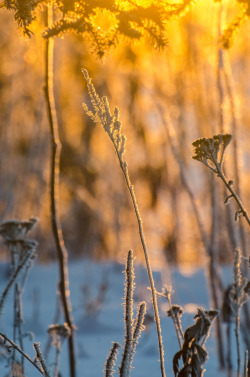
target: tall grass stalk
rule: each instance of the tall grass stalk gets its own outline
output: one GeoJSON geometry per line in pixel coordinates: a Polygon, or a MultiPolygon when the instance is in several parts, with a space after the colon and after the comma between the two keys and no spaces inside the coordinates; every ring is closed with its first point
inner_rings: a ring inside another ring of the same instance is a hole
{"type": "MultiPolygon", "coordinates": [[[[64,316],[65,320],[71,331],[71,333],[68,339],[70,370],[70,376],[75,377],[76,373],[75,366],[76,362],[75,357],[74,334],[74,330],[70,297],[68,270],[68,255],[66,247],[65,247],[60,223],[57,214],[57,202],[59,198],[59,169],[61,145],[59,137],[57,117],[54,94],[53,73],[54,49],[54,44],[53,39],[45,39],[45,74],[44,93],[47,109],[50,130],[51,148],[50,184],[51,220],[53,233],[56,246],[60,278],[59,285],[59,289],[64,316]]],[[[53,7],[48,4],[46,14],[46,27],[47,27],[53,24],[53,7]]]]}
{"type": "Polygon", "coordinates": [[[140,238],[143,248],[147,271],[151,288],[153,305],[156,325],[160,358],[160,364],[162,377],[165,377],[164,354],[162,340],[160,320],[157,301],[156,291],[150,263],[148,251],[143,230],[143,224],[136,198],[133,186],[131,183],[129,175],[127,162],[123,158],[125,151],[126,136],[121,134],[121,123],[119,119],[119,112],[118,108],[115,108],[113,115],[111,115],[108,101],[106,97],[100,98],[97,94],[86,69],[82,69],[87,83],[88,90],[94,110],[94,112],[90,111],[84,103],[83,107],[92,120],[97,123],[101,123],[104,129],[107,133],[114,146],[125,180],[133,205],[138,224],[140,238]]]}

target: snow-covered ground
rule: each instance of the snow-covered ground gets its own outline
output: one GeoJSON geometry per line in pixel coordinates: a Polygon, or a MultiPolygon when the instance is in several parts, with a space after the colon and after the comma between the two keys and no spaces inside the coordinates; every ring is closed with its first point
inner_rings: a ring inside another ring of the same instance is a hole
{"type": "MultiPolygon", "coordinates": [[[[93,377],[102,376],[106,358],[114,341],[123,344],[124,325],[123,320],[124,274],[124,265],[112,262],[99,263],[87,260],[79,260],[69,263],[70,288],[73,316],[78,329],[76,333],[77,363],[77,377],[93,377]],[[99,291],[100,284],[104,281],[107,285],[105,301],[99,313],[86,317],[86,306],[83,299],[82,286],[88,285],[91,298],[95,299],[99,291]]],[[[55,314],[58,303],[57,296],[58,268],[56,263],[41,265],[35,263],[29,274],[23,298],[23,308],[25,323],[25,330],[33,332],[33,341],[40,342],[43,351],[48,340],[47,328],[55,319],[55,314]]],[[[182,306],[185,312],[182,317],[182,325],[184,330],[193,323],[193,318],[199,305],[209,310],[209,295],[205,269],[195,269],[187,273],[187,270],[173,268],[170,270],[165,268],[160,271],[153,271],[157,290],[161,291],[163,284],[172,284],[175,291],[172,298],[172,304],[177,304],[182,306]]],[[[147,327],[139,341],[133,363],[133,369],[130,376],[143,377],[161,376],[155,326],[149,318],[147,327]]],[[[178,350],[178,344],[172,321],[166,314],[168,307],[163,298],[159,298],[160,313],[165,356],[166,376],[173,376],[172,365],[173,356],[178,350]]],[[[136,278],[136,286],[134,298],[135,313],[139,302],[145,300],[147,304],[147,313],[152,315],[151,296],[148,286],[148,281],[144,266],[136,266],[135,272],[136,278]]],[[[216,376],[225,377],[227,373],[219,371],[218,367],[217,352],[213,328],[205,347],[209,353],[209,359],[205,365],[205,376],[210,377],[216,376]]],[[[13,291],[11,291],[4,307],[4,312],[0,322],[0,331],[12,338],[13,291]]],[[[68,364],[67,345],[65,342],[61,356],[60,371],[62,377],[69,377],[68,364]]],[[[0,264],[0,292],[2,292],[7,281],[7,264],[0,264]]],[[[0,353],[0,377],[4,377],[8,371],[6,359],[0,353]]],[[[30,365],[26,363],[26,373],[28,377],[35,377],[41,374],[30,365]]],[[[27,337],[25,341],[25,351],[34,358],[34,352],[31,340],[27,337]]],[[[230,267],[223,270],[225,286],[231,282],[232,272],[230,267]]],[[[48,357],[48,363],[52,371],[55,358],[55,348],[51,347],[48,357]]],[[[116,372],[118,369],[120,359],[118,358],[116,372]]],[[[58,323],[63,323],[62,316],[58,323]]]]}

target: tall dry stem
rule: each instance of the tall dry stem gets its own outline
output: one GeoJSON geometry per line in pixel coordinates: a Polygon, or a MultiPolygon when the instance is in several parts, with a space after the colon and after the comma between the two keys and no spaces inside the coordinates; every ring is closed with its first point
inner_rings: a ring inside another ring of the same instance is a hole
{"type": "MultiPolygon", "coordinates": [[[[57,213],[57,203],[59,196],[59,169],[61,145],[59,137],[57,117],[54,94],[53,73],[54,49],[54,44],[53,39],[45,39],[45,75],[44,92],[50,129],[51,149],[50,183],[51,218],[52,230],[56,246],[60,278],[59,285],[59,289],[64,316],[65,320],[71,331],[68,341],[70,365],[70,373],[71,377],[75,377],[76,373],[75,366],[76,362],[75,357],[74,334],[74,330],[70,297],[68,270],[68,254],[64,242],[61,228],[57,213]]],[[[51,25],[53,22],[53,8],[48,5],[46,19],[46,27],[51,25]]]]}
{"type": "Polygon", "coordinates": [[[87,70],[83,69],[83,73],[87,82],[88,90],[94,110],[94,112],[90,111],[87,106],[83,104],[84,109],[94,122],[101,124],[108,135],[114,146],[125,180],[132,202],[138,224],[140,238],[143,249],[150,285],[152,293],[152,298],[156,324],[160,359],[160,364],[162,377],[165,377],[164,354],[162,341],[160,320],[155,286],[151,267],[149,259],[149,255],[143,230],[143,224],[133,186],[130,180],[127,163],[124,159],[126,137],[121,132],[121,123],[119,119],[119,109],[115,108],[113,115],[111,115],[108,101],[106,97],[100,98],[97,94],[89,76],[87,70]]]}

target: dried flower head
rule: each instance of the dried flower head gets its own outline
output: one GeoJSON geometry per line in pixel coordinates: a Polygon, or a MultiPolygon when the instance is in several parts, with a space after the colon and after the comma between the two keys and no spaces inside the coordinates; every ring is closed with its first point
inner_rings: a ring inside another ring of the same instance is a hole
{"type": "Polygon", "coordinates": [[[85,77],[87,84],[89,94],[92,104],[94,111],[89,110],[86,104],[83,104],[83,107],[87,114],[95,123],[100,123],[109,136],[114,146],[120,161],[120,162],[124,164],[123,157],[125,152],[126,136],[121,133],[122,124],[119,118],[120,117],[119,110],[117,107],[114,110],[113,114],[111,114],[109,104],[107,97],[100,98],[96,92],[91,80],[88,74],[87,70],[83,69],[82,71],[85,77]]]}
{"type": "Polygon", "coordinates": [[[183,313],[183,308],[181,306],[177,305],[173,305],[167,312],[168,316],[172,318],[172,317],[176,317],[177,316],[181,317],[183,313]]]}
{"type": "Polygon", "coordinates": [[[47,330],[52,339],[52,344],[58,349],[60,349],[62,345],[63,341],[71,335],[71,330],[66,322],[62,325],[58,324],[51,324],[47,330]]]}
{"type": "Polygon", "coordinates": [[[34,227],[37,222],[37,218],[29,218],[31,219],[22,221],[14,219],[14,220],[4,222],[0,224],[0,233],[6,242],[6,240],[16,240],[22,238],[34,227]]]}
{"type": "Polygon", "coordinates": [[[201,138],[196,140],[191,144],[195,147],[194,151],[195,155],[191,158],[198,160],[207,166],[212,170],[216,172],[218,164],[221,167],[223,160],[225,150],[232,138],[232,135],[228,134],[220,134],[214,136],[211,138],[201,138]]]}

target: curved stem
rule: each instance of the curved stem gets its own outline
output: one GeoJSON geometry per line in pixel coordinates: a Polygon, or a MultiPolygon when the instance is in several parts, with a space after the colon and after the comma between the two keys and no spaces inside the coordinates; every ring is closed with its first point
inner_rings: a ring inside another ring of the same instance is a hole
{"type": "Polygon", "coordinates": [[[16,350],[25,358],[43,375],[46,375],[44,376],[48,377],[50,377],[45,374],[44,373],[39,367],[24,351],[14,342],[8,338],[5,334],[1,333],[0,332],[0,337],[1,337],[6,341],[16,350]]]}
{"type": "Polygon", "coordinates": [[[216,162],[217,171],[218,175],[222,180],[225,185],[229,191],[239,207],[242,214],[245,217],[247,222],[248,222],[248,225],[250,225],[250,219],[247,212],[244,207],[242,202],[230,183],[230,181],[228,181],[219,165],[216,162]]]}
{"type": "MultiPolygon", "coordinates": [[[[50,129],[51,149],[50,193],[51,207],[51,221],[53,234],[56,246],[60,278],[59,285],[59,289],[65,320],[71,330],[71,334],[68,339],[70,366],[70,376],[75,377],[76,373],[75,368],[74,331],[73,321],[71,311],[70,295],[68,273],[68,254],[64,244],[61,227],[57,215],[57,202],[59,194],[59,171],[61,143],[59,138],[57,118],[54,95],[53,74],[53,59],[54,55],[53,50],[53,40],[49,38],[45,40],[45,76],[44,93],[46,104],[50,129]]],[[[48,10],[47,21],[49,25],[53,22],[53,11],[48,5],[48,10]]]]}

